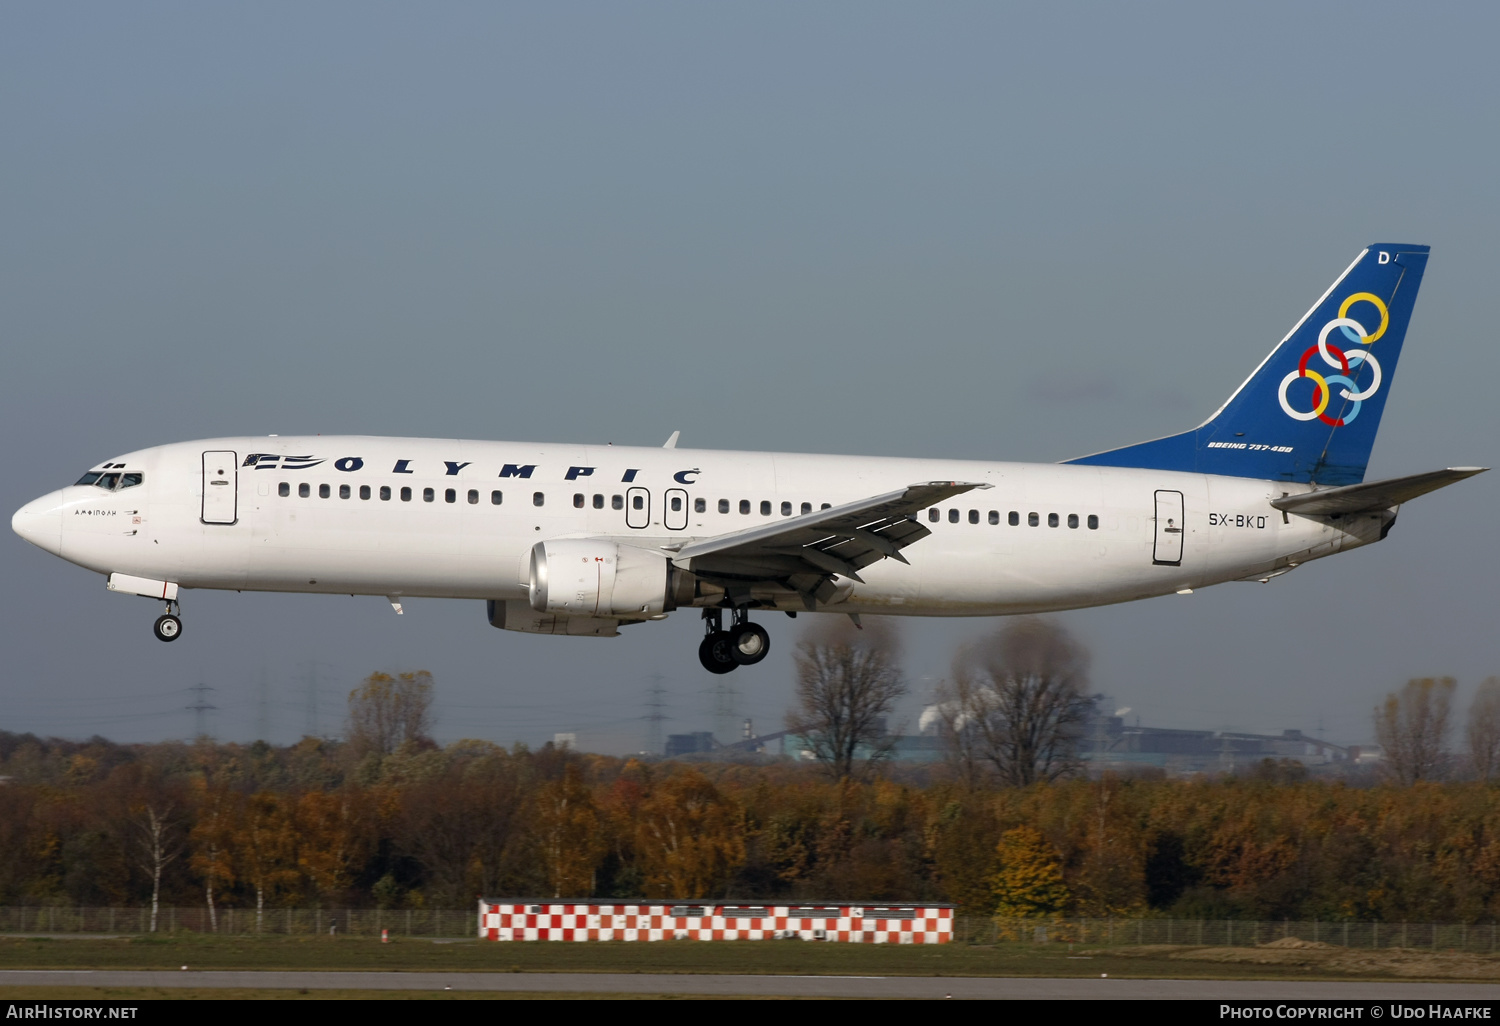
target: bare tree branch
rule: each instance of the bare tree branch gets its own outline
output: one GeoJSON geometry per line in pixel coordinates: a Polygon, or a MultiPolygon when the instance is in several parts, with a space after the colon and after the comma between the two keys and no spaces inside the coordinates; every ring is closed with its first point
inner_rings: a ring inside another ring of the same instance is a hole
{"type": "Polygon", "coordinates": [[[1452,698],[1456,685],[1453,677],[1411,679],[1400,692],[1392,693],[1374,711],[1376,735],[1385,752],[1385,764],[1388,774],[1402,784],[1441,777],[1446,759],[1446,746],[1452,698]]]}
{"type": "Polygon", "coordinates": [[[1488,782],[1500,776],[1500,678],[1492,676],[1481,682],[1469,710],[1466,728],[1466,737],[1473,771],[1480,781],[1488,782]]]}
{"type": "Polygon", "coordinates": [[[1003,782],[1016,787],[1057,779],[1078,770],[1077,741],[1094,702],[1086,693],[1088,653],[1064,628],[1045,620],[1028,616],[1011,622],[997,633],[961,654],[954,664],[952,694],[959,707],[954,732],[979,755],[990,762],[1003,782]]]}
{"type": "Polygon", "coordinates": [[[802,639],[795,657],[797,673],[797,706],[786,715],[787,729],[803,741],[836,779],[853,777],[856,762],[863,759],[865,771],[892,753],[894,738],[885,721],[907,689],[896,660],[897,648],[893,632],[884,622],[871,617],[862,632],[845,623],[821,624],[802,639]]]}

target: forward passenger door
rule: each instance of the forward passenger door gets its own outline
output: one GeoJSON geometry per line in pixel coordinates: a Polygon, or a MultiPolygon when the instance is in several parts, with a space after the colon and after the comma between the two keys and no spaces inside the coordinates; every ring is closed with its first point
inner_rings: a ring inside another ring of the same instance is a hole
{"type": "Polygon", "coordinates": [[[202,455],[202,486],[201,521],[205,524],[231,525],[237,523],[237,453],[232,451],[205,451],[202,455]]]}

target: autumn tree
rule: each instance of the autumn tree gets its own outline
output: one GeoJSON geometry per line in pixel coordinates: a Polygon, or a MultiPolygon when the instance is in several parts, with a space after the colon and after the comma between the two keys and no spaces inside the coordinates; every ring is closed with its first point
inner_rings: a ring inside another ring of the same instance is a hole
{"type": "Polygon", "coordinates": [[[554,897],[587,897],[593,892],[594,873],[605,848],[598,811],[576,761],[569,761],[561,778],[550,782],[540,788],[536,801],[535,827],[539,834],[546,864],[549,885],[554,897]]]}
{"type": "Polygon", "coordinates": [[[1066,908],[1070,895],[1063,876],[1061,856],[1034,827],[1020,826],[1004,832],[996,850],[998,867],[992,879],[996,916],[1002,918],[1038,917],[1059,914],[1066,908]]]}
{"type": "Polygon", "coordinates": [[[181,788],[155,766],[141,765],[129,768],[121,775],[126,787],[126,817],[133,861],[151,882],[151,911],[150,932],[156,932],[163,874],[182,854],[186,846],[184,823],[184,801],[181,788]]]}
{"type": "Polygon", "coordinates": [[[216,892],[233,886],[236,881],[232,857],[239,796],[223,785],[199,780],[194,787],[197,809],[196,821],[189,835],[191,850],[189,864],[202,880],[212,929],[216,932],[218,928],[216,892]]]}
{"type": "Polygon", "coordinates": [[[266,899],[290,887],[297,879],[296,854],[296,839],[290,797],[265,790],[251,794],[246,802],[234,835],[234,844],[242,878],[253,888],[256,898],[257,933],[261,928],[266,899]]]}
{"type": "Polygon", "coordinates": [[[1467,746],[1473,772],[1481,781],[1488,782],[1500,776],[1500,677],[1491,676],[1481,683],[1469,708],[1466,730],[1467,746]]]}
{"type": "Polygon", "coordinates": [[[952,712],[950,745],[968,745],[992,765],[1002,782],[1015,787],[1055,780],[1078,770],[1077,743],[1095,701],[1087,693],[1088,652],[1063,627],[1047,620],[1028,616],[1011,622],[990,637],[962,652],[953,665],[954,681],[944,703],[952,712]]]}
{"type": "Polygon", "coordinates": [[[640,862],[648,897],[692,899],[703,898],[714,892],[745,857],[743,816],[733,802],[726,799],[711,782],[697,770],[683,770],[655,781],[637,811],[635,848],[640,862]]]}
{"type": "Polygon", "coordinates": [[[490,743],[467,741],[435,772],[401,786],[397,796],[395,847],[422,867],[431,898],[443,902],[469,901],[475,894],[532,893],[545,884],[525,861],[525,833],[529,788],[522,761],[490,743]]]}
{"type": "Polygon", "coordinates": [[[873,619],[863,631],[842,620],[818,625],[800,642],[795,657],[797,705],[786,716],[787,731],[799,737],[835,778],[846,779],[853,776],[856,762],[862,758],[867,768],[890,756],[895,739],[885,724],[896,703],[907,691],[898,663],[895,633],[882,621],[873,619]]]}
{"type": "Polygon", "coordinates": [[[379,672],[372,674],[357,688],[350,692],[348,703],[348,740],[357,757],[368,755],[387,756],[407,742],[430,742],[429,734],[432,727],[433,678],[428,671],[415,671],[393,676],[379,672]]]}
{"type": "Polygon", "coordinates": [[[1391,693],[1374,712],[1376,736],[1384,750],[1387,773],[1399,783],[1408,784],[1441,776],[1444,766],[1452,698],[1457,684],[1452,677],[1412,679],[1400,692],[1391,693]]]}
{"type": "Polygon", "coordinates": [[[339,791],[309,790],[298,795],[292,810],[293,824],[297,839],[296,862],[299,871],[311,884],[318,897],[323,900],[349,886],[359,854],[357,816],[351,791],[344,789],[339,791]]]}

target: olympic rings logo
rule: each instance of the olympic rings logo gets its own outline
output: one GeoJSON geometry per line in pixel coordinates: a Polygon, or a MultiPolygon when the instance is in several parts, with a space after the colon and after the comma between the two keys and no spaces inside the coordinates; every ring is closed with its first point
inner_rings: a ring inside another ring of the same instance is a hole
{"type": "Polygon", "coordinates": [[[1328,342],[1329,335],[1337,328],[1348,341],[1368,346],[1380,339],[1390,326],[1388,308],[1380,298],[1368,291],[1351,294],[1341,303],[1337,317],[1326,323],[1320,331],[1317,344],[1302,354],[1297,369],[1286,375],[1279,386],[1278,397],[1282,409],[1290,417],[1299,421],[1319,420],[1331,426],[1346,426],[1358,417],[1362,401],[1371,398],[1382,384],[1382,371],[1379,363],[1368,350],[1343,349],[1328,342]],[[1293,382],[1304,378],[1313,381],[1312,409],[1300,412],[1289,403],[1288,391],[1293,382]],[[1347,316],[1351,307],[1358,302],[1367,302],[1376,308],[1380,315],[1379,327],[1372,333],[1367,333],[1363,325],[1347,316]],[[1326,412],[1335,386],[1340,397],[1354,403],[1342,417],[1330,417],[1326,412]],[[1350,375],[1352,369],[1366,364],[1372,369],[1373,379],[1363,391],[1356,391],[1358,386],[1350,375]],[[1310,359],[1316,353],[1328,367],[1339,372],[1331,374],[1309,368],[1310,359]]]}

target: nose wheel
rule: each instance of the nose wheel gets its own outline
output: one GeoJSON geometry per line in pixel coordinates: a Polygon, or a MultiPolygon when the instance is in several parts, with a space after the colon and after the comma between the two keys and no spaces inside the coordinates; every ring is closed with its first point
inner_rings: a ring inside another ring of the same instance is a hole
{"type": "Polygon", "coordinates": [[[173,607],[169,605],[166,613],[158,618],[153,625],[153,632],[158,641],[169,642],[176,640],[182,632],[182,623],[180,617],[173,612],[173,607]]]}
{"type": "Polygon", "coordinates": [[[728,630],[724,629],[721,608],[703,610],[705,634],[699,648],[699,659],[704,668],[714,674],[728,673],[742,665],[752,665],[764,659],[770,648],[769,634],[763,627],[749,621],[747,611],[739,608],[733,611],[734,623],[728,630]]]}

